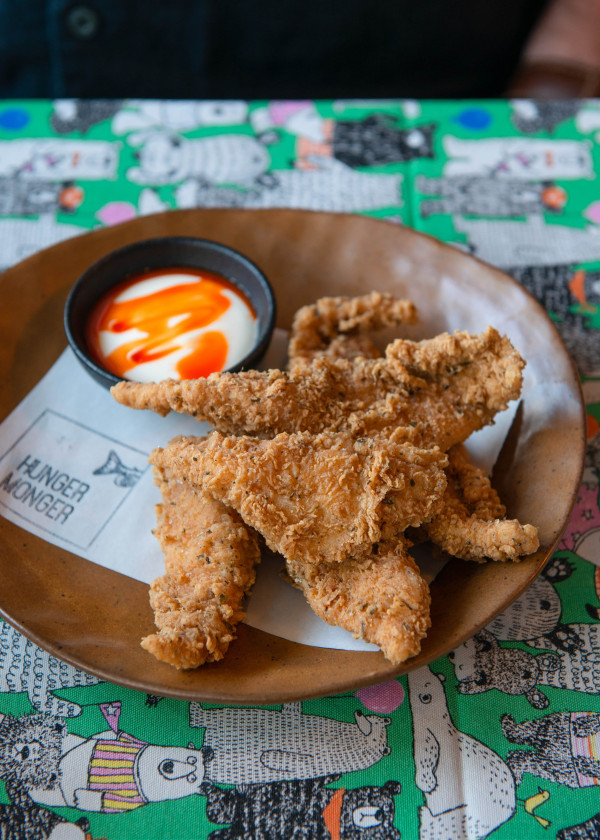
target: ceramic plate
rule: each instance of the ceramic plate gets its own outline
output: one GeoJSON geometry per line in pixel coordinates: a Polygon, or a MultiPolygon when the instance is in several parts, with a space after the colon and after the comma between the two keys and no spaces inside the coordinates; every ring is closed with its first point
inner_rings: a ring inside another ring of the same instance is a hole
{"type": "Polygon", "coordinates": [[[0,412],[9,414],[66,347],[61,314],[68,291],[81,272],[105,253],[134,241],[157,236],[197,236],[220,241],[248,255],[270,279],[278,300],[278,326],[288,329],[295,309],[323,295],[355,295],[375,289],[414,299],[422,320],[410,337],[420,338],[459,328],[478,333],[487,326],[487,314],[512,338],[527,362],[524,394],[495,471],[495,481],[510,515],[539,526],[541,550],[518,564],[449,562],[432,583],[432,627],[419,656],[395,669],[379,652],[353,652],[300,645],[243,625],[225,660],[190,672],[178,672],[142,651],[139,640],[154,629],[146,585],[82,559],[43,541],[0,517],[0,613],[23,634],[54,655],[102,679],[159,695],[226,703],[265,704],[338,693],[386,679],[425,664],[453,649],[507,607],[539,572],[558,542],[572,509],[581,476],[585,446],[584,410],[577,375],[558,333],[540,305],[511,278],[451,246],[395,224],[364,217],[289,210],[196,209],[149,216],[62,242],[9,269],[0,279],[0,412]]]}

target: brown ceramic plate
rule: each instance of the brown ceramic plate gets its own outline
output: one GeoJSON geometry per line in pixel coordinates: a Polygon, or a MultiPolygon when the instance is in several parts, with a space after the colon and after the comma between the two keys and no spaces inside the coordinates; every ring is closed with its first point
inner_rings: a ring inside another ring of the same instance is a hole
{"type": "Polygon", "coordinates": [[[244,625],[224,662],[181,673],[145,654],[138,641],[154,628],[145,585],[70,554],[0,518],[0,612],[18,630],[52,654],[100,678],[158,695],[227,703],[271,703],[337,693],[384,680],[427,663],[453,649],[507,607],[537,575],[557,543],[570,515],[581,476],[585,445],[584,411],[577,375],[556,330],[539,304],[508,276],[448,245],[394,224],[363,217],[289,210],[197,209],[145,217],[60,243],[9,269],[0,279],[0,408],[2,418],[13,409],[66,347],[61,314],[68,290],[85,268],[104,254],[133,241],[158,236],[196,236],[217,240],[246,254],[271,280],[278,302],[278,326],[288,329],[294,310],[322,295],[354,295],[375,289],[413,298],[420,309],[421,322],[413,337],[430,336],[445,329],[482,330],[481,312],[492,307],[509,332],[528,326],[516,345],[528,362],[522,403],[499,461],[495,479],[511,515],[539,526],[542,548],[519,564],[449,562],[432,584],[432,627],[420,656],[396,669],[378,652],[351,652],[312,647],[290,642],[244,625]]]}

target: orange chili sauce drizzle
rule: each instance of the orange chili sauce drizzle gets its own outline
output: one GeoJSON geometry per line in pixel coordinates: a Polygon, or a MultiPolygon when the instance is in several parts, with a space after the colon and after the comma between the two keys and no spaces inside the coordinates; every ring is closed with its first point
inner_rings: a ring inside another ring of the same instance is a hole
{"type": "Polygon", "coordinates": [[[227,336],[220,330],[208,330],[196,337],[184,336],[188,332],[205,327],[216,321],[231,306],[231,302],[223,293],[224,289],[230,290],[245,302],[251,318],[256,317],[251,304],[238,288],[217,273],[206,270],[172,267],[139,274],[117,285],[101,298],[92,311],[87,323],[86,338],[89,349],[97,362],[111,372],[123,378],[137,365],[162,358],[186,346],[190,351],[178,361],[175,368],[180,379],[193,379],[207,376],[224,368],[228,350],[227,336]],[[184,274],[197,278],[197,282],[177,284],[164,289],[120,302],[116,300],[122,293],[140,282],[168,274],[184,274]],[[145,334],[121,345],[107,355],[103,353],[100,343],[100,331],[120,333],[134,328],[145,334]],[[175,324],[168,324],[172,318],[178,318],[175,324]]]}

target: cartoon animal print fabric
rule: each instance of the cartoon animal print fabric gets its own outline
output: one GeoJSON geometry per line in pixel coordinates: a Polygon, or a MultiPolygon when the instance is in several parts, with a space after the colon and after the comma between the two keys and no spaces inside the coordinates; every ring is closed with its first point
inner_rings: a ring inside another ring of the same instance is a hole
{"type": "Polygon", "coordinates": [[[203,744],[214,752],[206,773],[207,779],[220,784],[256,784],[261,782],[311,778],[325,775],[364,770],[391,753],[387,737],[387,728],[391,722],[389,718],[365,714],[358,708],[354,714],[354,722],[343,722],[324,717],[303,714],[300,702],[284,704],[280,712],[263,709],[205,709],[199,704],[192,703],[190,707],[190,725],[205,728],[203,744]]]}
{"type": "Polygon", "coordinates": [[[593,225],[575,228],[557,223],[549,224],[541,215],[532,215],[521,221],[497,219],[454,217],[453,224],[456,232],[465,235],[468,249],[478,257],[503,269],[508,267],[549,266],[564,264],[578,264],[590,262],[600,262],[600,227],[593,225]]]}
{"type": "Polygon", "coordinates": [[[119,145],[109,141],[40,138],[38,139],[0,140],[0,175],[30,180],[43,179],[50,181],[79,180],[115,180],[119,157],[119,145]]]}
{"type": "Polygon", "coordinates": [[[425,218],[435,214],[460,214],[503,217],[524,216],[545,211],[556,214],[561,211],[567,199],[566,190],[552,183],[503,180],[477,177],[427,178],[420,176],[416,180],[416,188],[421,194],[436,197],[422,201],[420,208],[421,216],[425,218]]]}
{"type": "Polygon", "coordinates": [[[501,646],[488,630],[481,630],[450,655],[459,680],[458,691],[465,694],[476,694],[496,689],[510,695],[524,695],[534,708],[543,709],[548,707],[550,701],[538,686],[547,686],[595,695],[600,693],[600,625],[575,623],[567,626],[568,632],[579,638],[579,643],[564,650],[563,640],[554,641],[547,637],[527,640],[531,647],[544,650],[544,653],[533,654],[528,651],[501,646]]]}
{"type": "Polygon", "coordinates": [[[600,812],[582,823],[562,829],[557,834],[557,840],[596,840],[600,835],[600,812]]]}
{"type": "Polygon", "coordinates": [[[151,803],[182,798],[200,793],[204,779],[206,762],[211,760],[213,754],[209,747],[196,748],[190,743],[187,747],[155,745],[133,736],[119,728],[120,702],[100,705],[109,729],[85,738],[69,731],[61,719],[45,714],[27,714],[17,718],[4,715],[0,723],[0,779],[13,780],[24,786],[32,800],[45,807],[69,807],[110,815],[122,815],[151,803]]]}
{"type": "MultiPolygon", "coordinates": [[[[577,130],[585,135],[598,130],[600,127],[600,103],[596,100],[582,100],[578,104],[579,107],[574,120],[577,130]]],[[[598,134],[594,137],[598,141],[598,134]]]]}
{"type": "Polygon", "coordinates": [[[434,158],[433,140],[435,128],[434,124],[418,126],[408,129],[398,127],[393,120],[381,115],[375,115],[362,121],[337,120],[333,132],[332,150],[334,158],[349,166],[355,168],[381,165],[391,163],[407,162],[420,158],[434,158]]]}
{"type": "Polygon", "coordinates": [[[544,676],[544,685],[569,688],[570,690],[592,694],[600,694],[600,623],[573,623],[567,626],[580,638],[580,645],[566,652],[550,638],[542,637],[528,641],[531,647],[555,653],[557,665],[550,668],[544,676]]]}
{"type": "Polygon", "coordinates": [[[13,693],[25,692],[32,707],[39,711],[63,717],[72,717],[81,714],[81,708],[77,703],[62,698],[53,692],[62,689],[88,685],[95,685],[100,681],[95,677],[85,673],[61,661],[47,653],[20,634],[8,623],[0,622],[0,692],[13,693]]]}
{"type": "Polygon", "coordinates": [[[429,668],[425,667],[409,673],[408,681],[410,702],[413,719],[416,777],[417,787],[423,792],[426,804],[420,808],[420,840],[442,840],[449,837],[483,838],[511,817],[515,808],[515,788],[512,773],[500,756],[480,742],[457,729],[450,718],[443,683],[429,668]],[[461,773],[455,773],[457,755],[461,773]]]}
{"type": "Polygon", "coordinates": [[[449,654],[459,680],[457,690],[463,694],[479,694],[495,689],[509,695],[524,695],[534,708],[544,709],[550,704],[547,698],[537,686],[547,672],[558,669],[559,665],[558,659],[550,654],[538,658],[526,651],[513,648],[503,648],[488,630],[481,630],[459,648],[449,654]]]}
{"type": "Polygon", "coordinates": [[[600,374],[600,333],[598,327],[592,326],[591,317],[600,312],[600,271],[590,271],[575,265],[563,265],[507,267],[507,272],[524,285],[543,305],[552,315],[570,353],[582,374],[593,376],[600,374]]]}
{"type": "Polygon", "coordinates": [[[352,168],[358,168],[410,162],[414,160],[435,158],[434,141],[436,127],[434,123],[406,127],[396,117],[383,113],[372,114],[365,119],[334,119],[322,117],[313,103],[309,101],[275,102],[266,107],[253,110],[249,119],[262,140],[273,136],[277,141],[277,132],[285,131],[297,138],[296,151],[299,166],[308,166],[307,158],[314,155],[331,157],[352,168]]]}
{"type": "Polygon", "coordinates": [[[204,179],[188,179],[175,190],[176,205],[181,208],[189,208],[197,206],[212,207],[242,207],[249,208],[292,207],[298,209],[310,209],[331,212],[354,211],[367,211],[384,206],[389,207],[402,205],[402,175],[398,173],[373,173],[356,171],[331,157],[310,158],[313,165],[312,169],[287,170],[268,173],[246,188],[212,185],[204,179]]]}
{"type": "Polygon", "coordinates": [[[0,778],[7,780],[16,780],[29,789],[37,787],[54,792],[59,786],[59,763],[64,741],[67,735],[66,728],[61,719],[41,713],[25,715],[17,718],[3,714],[0,720],[0,778]]]}
{"type": "Polygon", "coordinates": [[[212,184],[250,183],[264,173],[269,167],[269,154],[263,144],[253,137],[237,134],[213,136],[196,139],[187,139],[178,134],[162,131],[151,131],[130,135],[129,142],[137,148],[136,154],[139,164],[128,171],[128,177],[132,182],[142,184],[173,184],[190,177],[198,177],[212,184]]]}
{"type": "Polygon", "coordinates": [[[551,714],[539,719],[518,723],[508,714],[502,717],[502,732],[511,743],[534,748],[523,750],[512,750],[506,759],[519,785],[522,781],[524,772],[574,788],[595,786],[600,784],[600,761],[598,747],[600,743],[600,713],[579,711],[551,714]]]}
{"type": "Polygon", "coordinates": [[[58,182],[43,180],[25,180],[8,177],[0,177],[0,215],[18,215],[27,216],[55,212],[74,212],[83,200],[83,190],[72,182],[58,182]]]}
{"type": "Polygon", "coordinates": [[[597,432],[589,441],[586,453],[585,465],[588,472],[595,476],[596,480],[588,475],[587,482],[591,487],[596,486],[600,483],[600,433],[597,432]]]}
{"type": "Polygon", "coordinates": [[[559,125],[577,114],[580,108],[580,103],[574,100],[532,100],[522,99],[511,101],[512,114],[511,118],[514,126],[523,134],[532,134],[543,131],[552,134],[559,125]]]}
{"type": "MultiPolygon", "coordinates": [[[[117,104],[111,124],[114,135],[121,135],[146,129],[169,130],[175,132],[189,132],[205,126],[231,126],[245,123],[248,117],[248,103],[241,101],[211,101],[175,100],[169,101],[144,99],[146,100],[129,99],[117,104]]],[[[85,101],[77,100],[77,107],[85,107],[85,101]]]]}
{"type": "Polygon", "coordinates": [[[90,824],[87,817],[81,817],[74,822],[68,821],[53,811],[39,806],[32,800],[24,786],[10,779],[6,784],[6,792],[10,800],[9,804],[0,804],[0,840],[79,840],[86,840],[91,836],[89,832],[90,824]]]}
{"type": "Polygon", "coordinates": [[[329,840],[336,837],[351,840],[400,840],[401,834],[394,824],[395,807],[394,796],[401,793],[401,784],[389,780],[380,787],[370,786],[357,788],[333,787],[329,786],[339,781],[341,774],[316,778],[276,782],[268,784],[246,785],[225,789],[208,786],[206,812],[212,823],[228,825],[209,833],[209,840],[271,840],[275,838],[310,838],[314,840],[329,840]]]}
{"type": "Polygon", "coordinates": [[[92,127],[115,116],[119,111],[122,105],[122,100],[110,100],[62,99],[53,101],[54,110],[50,118],[50,123],[54,131],[58,134],[67,134],[73,132],[77,132],[81,134],[87,134],[92,127]]]}
{"type": "Polygon", "coordinates": [[[568,652],[574,650],[583,643],[575,631],[561,623],[562,603],[555,585],[568,579],[573,572],[572,566],[564,559],[554,558],[521,596],[514,601],[507,609],[488,624],[486,630],[497,638],[511,641],[532,639],[543,637],[550,640],[560,649],[568,652]]]}
{"type": "Polygon", "coordinates": [[[511,179],[536,180],[559,179],[584,179],[593,177],[593,167],[590,145],[586,141],[558,140],[547,140],[528,138],[493,138],[477,140],[467,139],[446,135],[443,140],[444,150],[448,158],[443,170],[446,177],[457,177],[469,175],[511,179]]]}
{"type": "MultiPolygon", "coordinates": [[[[571,518],[552,557],[519,598],[445,657],[377,685],[351,686],[342,694],[268,705],[189,701],[163,696],[154,683],[141,693],[87,673],[51,655],[0,619],[0,840],[488,840],[597,840],[600,836],[600,237],[600,101],[417,101],[355,99],[274,101],[181,100],[70,100],[0,103],[0,271],[58,242],[66,255],[71,237],[123,221],[157,233],[162,220],[135,218],[180,209],[168,218],[191,218],[193,208],[240,208],[244,236],[250,238],[256,211],[275,208],[362,214],[431,234],[507,272],[539,301],[559,330],[580,374],[587,413],[588,446],[583,476],[571,518]]],[[[89,468],[108,499],[146,481],[141,464],[108,440],[89,468]]],[[[42,299],[36,329],[46,326],[62,306],[59,299],[42,299]]],[[[15,551],[30,551],[30,535],[16,530],[15,551]]],[[[371,288],[368,274],[349,281],[371,288]]],[[[7,594],[0,583],[0,609],[5,610],[7,594]]],[[[1,548],[0,567],[14,558],[1,548]]],[[[192,235],[211,235],[200,223],[192,235]]],[[[183,675],[191,686],[198,674],[183,675]]]]}

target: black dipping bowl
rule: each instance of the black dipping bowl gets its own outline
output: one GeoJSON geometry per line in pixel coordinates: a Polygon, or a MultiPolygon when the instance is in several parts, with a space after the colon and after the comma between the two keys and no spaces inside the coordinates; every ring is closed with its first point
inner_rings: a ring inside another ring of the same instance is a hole
{"type": "Polygon", "coordinates": [[[187,268],[204,269],[219,274],[240,290],[250,302],[258,320],[258,333],[256,343],[251,352],[238,363],[227,370],[234,371],[250,368],[259,362],[268,348],[274,327],[276,307],[273,291],[266,277],[249,259],[227,246],[207,240],[188,237],[165,237],[137,242],[112,252],[96,262],[81,275],[69,293],[64,310],[64,327],[68,341],[78,360],[95,380],[108,389],[122,379],[102,367],[90,352],[86,338],[86,325],[92,310],[101,297],[113,287],[139,274],[149,271],[174,268],[187,268]]]}

